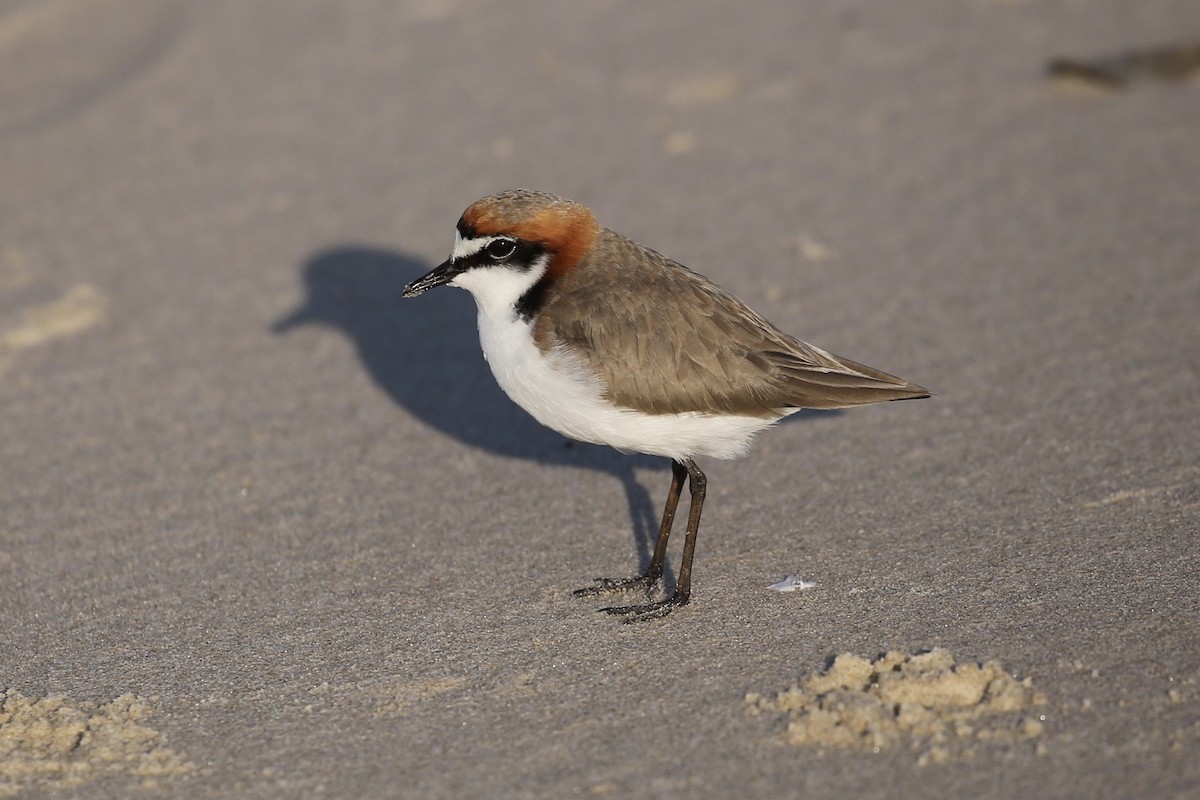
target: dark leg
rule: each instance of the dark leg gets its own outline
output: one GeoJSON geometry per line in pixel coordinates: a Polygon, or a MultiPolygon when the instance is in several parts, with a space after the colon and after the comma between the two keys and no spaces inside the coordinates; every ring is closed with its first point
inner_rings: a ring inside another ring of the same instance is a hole
{"type": "Polygon", "coordinates": [[[675,596],[677,605],[685,605],[689,602],[692,567],[699,525],[706,492],[707,480],[705,475],[691,459],[685,462],[690,478],[689,487],[691,497],[689,507],[689,515],[686,536],[681,564],[677,579],[675,596]]]}
{"type": "Polygon", "coordinates": [[[596,578],[594,586],[578,589],[572,593],[577,596],[592,596],[641,588],[649,593],[662,578],[666,549],[687,468],[681,463],[672,461],[672,481],[664,510],[659,532],[651,562],[643,575],[624,579],[596,578]]]}
{"type": "MultiPolygon", "coordinates": [[[[690,498],[688,523],[683,554],[674,594],[665,600],[632,606],[613,607],[602,609],[608,613],[625,616],[624,622],[633,622],[666,616],[677,606],[686,605],[690,599],[690,587],[692,567],[697,536],[706,491],[707,477],[690,458],[679,464],[688,473],[690,498]]],[[[659,557],[659,548],[656,547],[655,559],[659,557]]]]}

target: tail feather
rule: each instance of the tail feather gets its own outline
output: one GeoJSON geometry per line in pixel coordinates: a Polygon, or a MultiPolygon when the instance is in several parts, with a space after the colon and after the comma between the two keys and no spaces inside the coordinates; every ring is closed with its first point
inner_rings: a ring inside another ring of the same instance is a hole
{"type": "Polygon", "coordinates": [[[789,395],[790,404],[795,407],[829,409],[848,407],[897,400],[927,398],[933,394],[928,389],[868,366],[840,357],[822,353],[822,364],[816,365],[788,358],[789,363],[777,364],[789,395]]]}

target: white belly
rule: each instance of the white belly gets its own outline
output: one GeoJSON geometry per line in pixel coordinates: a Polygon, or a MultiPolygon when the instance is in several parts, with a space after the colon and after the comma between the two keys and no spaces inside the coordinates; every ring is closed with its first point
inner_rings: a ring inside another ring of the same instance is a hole
{"type": "Polygon", "coordinates": [[[488,314],[481,305],[478,321],[482,350],[498,383],[515,402],[543,424],[568,437],[587,442],[612,446],[621,450],[665,456],[678,460],[699,455],[727,459],[746,454],[754,435],[776,421],[752,416],[707,414],[695,412],[653,415],[613,405],[604,399],[604,386],[600,379],[561,346],[544,355],[534,343],[530,324],[518,318],[509,308],[488,314]]]}

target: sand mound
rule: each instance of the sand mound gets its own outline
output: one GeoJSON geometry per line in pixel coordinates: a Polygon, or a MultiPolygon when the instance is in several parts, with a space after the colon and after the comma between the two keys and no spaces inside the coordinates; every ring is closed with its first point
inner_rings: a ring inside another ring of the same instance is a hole
{"type": "Polygon", "coordinates": [[[126,694],[100,706],[85,703],[75,704],[63,696],[27,697],[16,690],[0,691],[0,796],[12,794],[35,785],[66,787],[74,786],[104,774],[124,773],[139,777],[148,784],[159,778],[188,774],[196,767],[181,756],[163,745],[164,736],[139,722],[151,713],[150,706],[140,698],[126,694]]]}
{"type": "Polygon", "coordinates": [[[1031,678],[1017,681],[997,662],[956,664],[950,652],[940,648],[914,656],[892,651],[874,661],[848,654],[839,655],[830,668],[770,697],[751,692],[745,697],[752,714],[784,714],[787,724],[785,739],[793,744],[826,747],[856,747],[877,751],[902,745],[919,753],[918,764],[973,756],[980,742],[1012,743],[1040,737],[1045,717],[1034,710],[1047,702],[1042,694],[1034,690],[1031,678]]]}

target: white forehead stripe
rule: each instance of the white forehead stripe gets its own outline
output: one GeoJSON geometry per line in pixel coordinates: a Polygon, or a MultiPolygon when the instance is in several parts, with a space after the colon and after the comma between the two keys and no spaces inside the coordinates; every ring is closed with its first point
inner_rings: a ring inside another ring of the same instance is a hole
{"type": "Polygon", "coordinates": [[[465,239],[462,237],[461,233],[456,230],[455,235],[455,244],[451,256],[451,261],[457,261],[471,256],[478,252],[492,242],[503,237],[495,236],[488,236],[465,239]]]}

